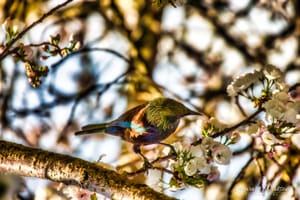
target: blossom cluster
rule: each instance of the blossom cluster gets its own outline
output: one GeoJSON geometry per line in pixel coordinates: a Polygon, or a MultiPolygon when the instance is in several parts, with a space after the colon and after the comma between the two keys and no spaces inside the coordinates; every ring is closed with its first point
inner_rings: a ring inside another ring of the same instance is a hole
{"type": "Polygon", "coordinates": [[[291,124],[283,123],[285,122],[267,124],[263,121],[262,120],[258,120],[258,121],[247,128],[248,133],[252,135],[253,136],[255,140],[254,141],[255,143],[254,148],[263,152],[267,153],[267,154],[269,158],[273,158],[277,156],[279,156],[287,152],[290,146],[291,146],[290,139],[293,135],[296,135],[297,128],[291,124]]]}
{"type": "Polygon", "coordinates": [[[265,67],[258,71],[257,70],[251,73],[247,73],[238,77],[232,81],[233,82],[227,86],[227,92],[229,96],[236,96],[241,95],[247,98],[253,102],[255,107],[260,107],[264,103],[269,100],[270,96],[274,93],[281,91],[288,92],[288,87],[283,78],[283,73],[278,69],[274,66],[270,65],[265,66],[265,67]],[[255,86],[262,84],[263,88],[258,96],[255,95],[253,91],[255,86]]]}
{"type": "Polygon", "coordinates": [[[287,92],[281,91],[277,91],[279,92],[273,92],[275,93],[271,96],[270,100],[263,104],[263,108],[265,109],[266,113],[266,117],[271,121],[283,121],[296,124],[300,119],[298,113],[300,113],[300,101],[293,101],[293,99],[289,96],[287,92]]]}
{"type": "Polygon", "coordinates": [[[187,144],[177,143],[173,144],[177,154],[176,160],[170,162],[170,167],[175,173],[170,182],[170,186],[177,188],[186,185],[190,185],[200,187],[204,185],[206,181],[211,181],[215,180],[219,178],[220,173],[216,164],[223,165],[229,165],[232,155],[232,153],[228,146],[214,140],[210,137],[204,137],[200,145],[195,146],[187,144]]]}
{"type": "Polygon", "coordinates": [[[288,85],[285,83],[283,73],[273,65],[267,65],[259,71],[257,71],[243,75],[238,77],[227,87],[227,91],[230,96],[236,96],[241,95],[247,98],[254,103],[254,106],[264,111],[265,117],[264,122],[263,120],[259,120],[253,123],[247,128],[247,132],[253,136],[255,144],[254,148],[266,153],[270,158],[274,158],[286,153],[291,145],[300,146],[300,144],[296,144],[296,139],[299,134],[300,116],[300,101],[291,95],[290,96],[288,85]],[[260,84],[263,86],[258,96],[255,96],[253,92],[253,88],[260,84]]]}
{"type": "Polygon", "coordinates": [[[73,35],[70,35],[68,42],[66,47],[60,47],[59,44],[61,41],[61,36],[58,34],[54,36],[50,36],[48,42],[43,42],[39,44],[29,44],[25,45],[21,42],[14,44],[15,40],[21,32],[21,25],[8,19],[2,24],[2,28],[5,34],[5,41],[1,42],[0,47],[0,53],[4,52],[6,48],[10,48],[10,44],[14,47],[9,50],[15,61],[23,61],[25,69],[29,84],[34,88],[36,88],[40,86],[42,82],[42,78],[47,76],[49,70],[47,66],[41,66],[37,64],[37,60],[35,60],[33,48],[37,48],[41,47],[44,54],[38,58],[42,61],[50,57],[53,57],[57,55],[64,57],[75,51],[79,50],[81,45],[79,41],[75,40],[73,35]]]}
{"type": "Polygon", "coordinates": [[[17,25],[12,22],[12,20],[8,19],[2,24],[2,28],[5,34],[6,44],[4,45],[9,45],[15,38],[19,33],[20,32],[20,28],[19,26],[21,25],[17,25]]]}

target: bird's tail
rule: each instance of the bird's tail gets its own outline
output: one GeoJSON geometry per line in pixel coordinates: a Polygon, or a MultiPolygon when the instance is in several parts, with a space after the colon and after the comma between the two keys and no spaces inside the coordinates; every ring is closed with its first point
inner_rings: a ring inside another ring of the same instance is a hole
{"type": "Polygon", "coordinates": [[[105,123],[101,124],[92,124],[84,126],[81,129],[83,130],[75,132],[75,135],[94,134],[92,133],[105,133],[107,129],[108,125],[108,123],[105,123]]]}

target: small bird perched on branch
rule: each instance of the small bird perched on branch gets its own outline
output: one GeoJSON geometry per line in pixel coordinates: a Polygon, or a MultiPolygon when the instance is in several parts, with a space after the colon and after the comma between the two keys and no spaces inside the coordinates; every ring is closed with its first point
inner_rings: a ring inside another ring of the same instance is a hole
{"type": "Polygon", "coordinates": [[[141,145],[158,144],[156,143],[164,144],[160,142],[165,139],[170,135],[177,129],[179,122],[180,118],[189,115],[201,115],[201,113],[193,111],[189,109],[182,104],[172,99],[168,98],[157,98],[153,100],[135,107],[127,111],[118,118],[117,119],[107,123],[97,124],[92,124],[83,126],[81,131],[76,132],[75,135],[79,135],[97,133],[106,133],[112,135],[121,137],[124,140],[130,142],[134,145],[134,151],[142,156],[145,162],[144,164],[149,164],[147,158],[141,153],[140,148],[141,145]]]}

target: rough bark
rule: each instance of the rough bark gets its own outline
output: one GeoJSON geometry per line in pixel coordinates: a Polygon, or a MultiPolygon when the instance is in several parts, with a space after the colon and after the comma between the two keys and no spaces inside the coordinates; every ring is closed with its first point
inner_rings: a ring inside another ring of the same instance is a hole
{"type": "Polygon", "coordinates": [[[91,163],[78,158],[76,158],[66,155],[51,152],[5,141],[0,141],[0,173],[48,179],[52,181],[61,182],[70,185],[76,185],[94,192],[100,193],[112,199],[175,199],[157,192],[145,185],[135,183],[127,179],[125,175],[119,174],[117,172],[103,168],[95,163],[91,163]]]}

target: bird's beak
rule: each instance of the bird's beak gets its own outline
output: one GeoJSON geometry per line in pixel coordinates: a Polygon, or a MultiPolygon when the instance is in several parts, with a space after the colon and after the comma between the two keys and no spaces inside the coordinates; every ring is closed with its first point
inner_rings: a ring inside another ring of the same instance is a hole
{"type": "Polygon", "coordinates": [[[202,115],[202,113],[190,110],[189,111],[186,115],[202,115]]]}

